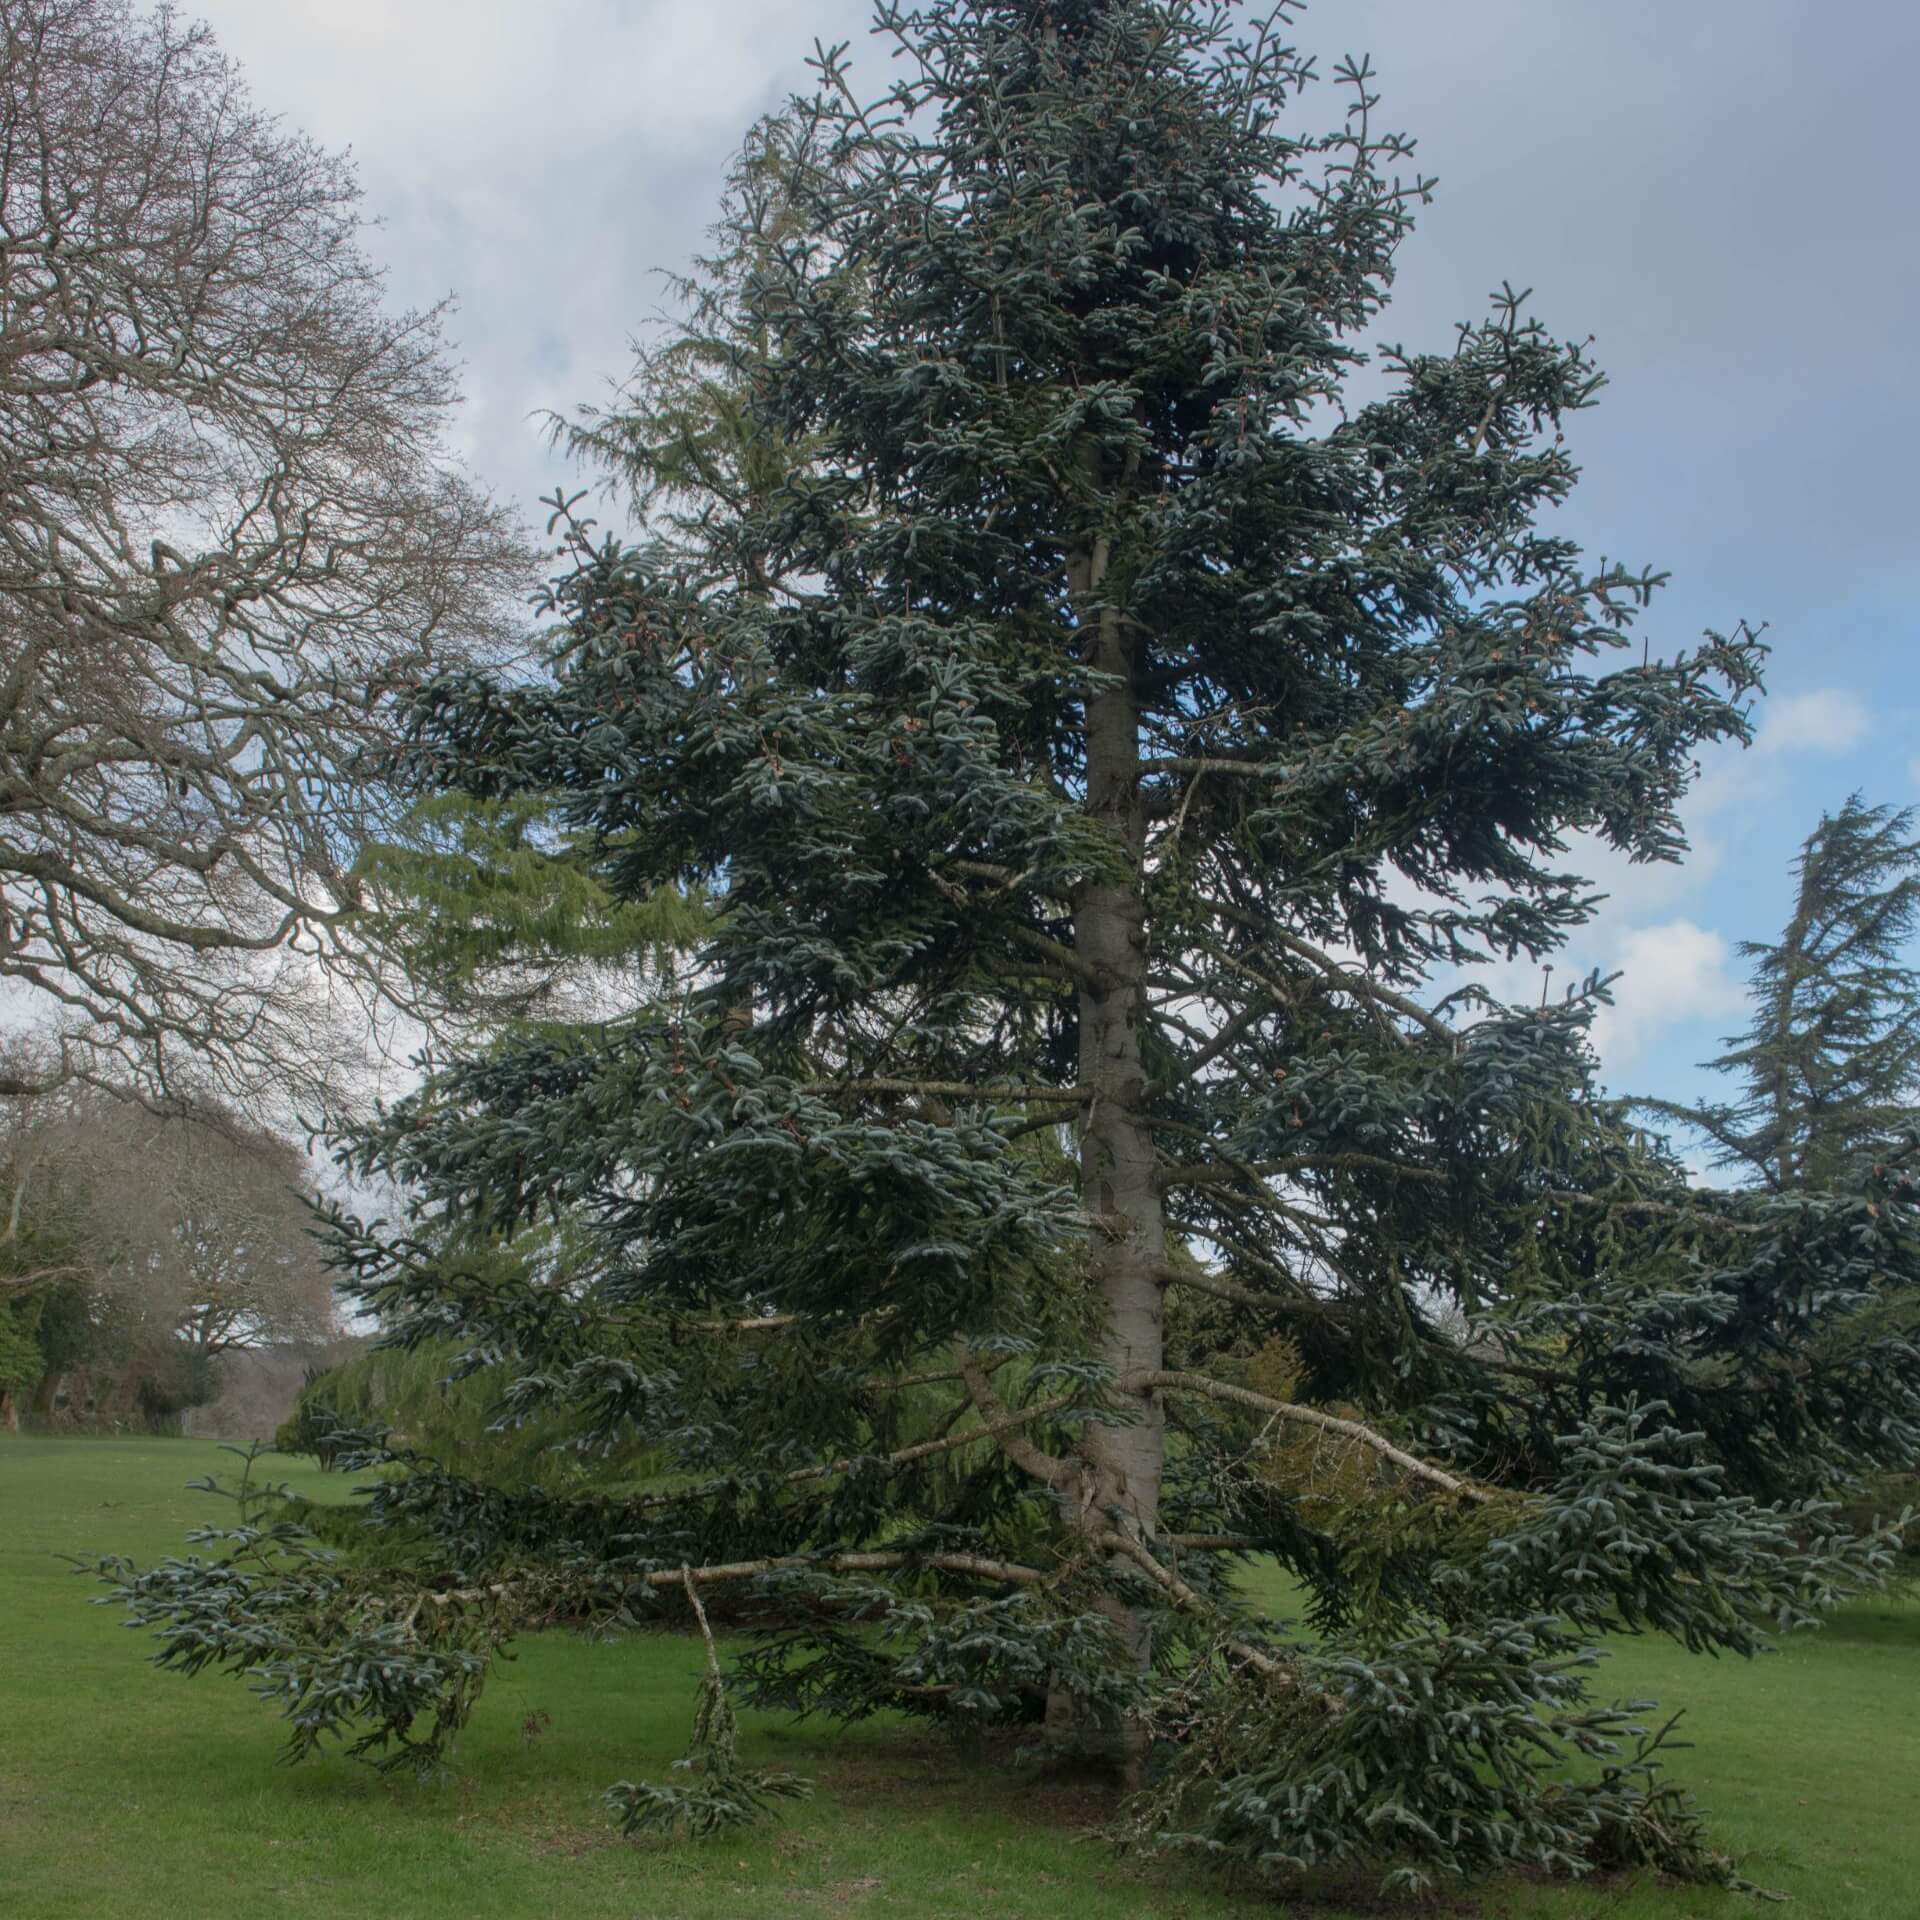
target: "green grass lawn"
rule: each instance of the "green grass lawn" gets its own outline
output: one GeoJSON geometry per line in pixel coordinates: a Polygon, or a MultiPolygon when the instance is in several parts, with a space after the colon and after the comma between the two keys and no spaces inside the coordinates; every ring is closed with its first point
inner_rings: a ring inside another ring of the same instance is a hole
{"type": "MultiPolygon", "coordinates": [[[[532,1920],[730,1920],[746,1915],[1049,1917],[1381,1915],[1366,1889],[1309,1902],[1233,1893],[1185,1866],[1129,1866],[1080,1835],[1105,1806],[1091,1787],[1001,1764],[966,1762],[944,1743],[895,1729],[796,1727],[748,1716],[745,1753],[814,1776],[821,1791],[777,1826],[687,1849],[646,1851],[609,1830],[598,1796],[613,1779],[663,1770],[684,1745],[700,1655],[691,1639],[648,1633],[609,1647],[555,1632],[529,1640],[495,1675],[449,1779],[422,1785],[337,1759],[279,1768],[274,1714],[234,1682],[160,1675],[142,1665],[146,1648],[56,1555],[110,1550],[155,1559],[216,1508],[184,1483],[232,1461],[201,1442],[0,1440],[0,1911],[14,1920],[315,1914],[334,1920],[532,1920]]],[[[1798,1915],[1912,1920],[1920,1906],[1920,1606],[1863,1603],[1758,1664],[1693,1660],[1660,1644],[1623,1642],[1607,1691],[1686,1703],[1697,1744],[1685,1771],[1754,1878],[1791,1894],[1798,1915]]],[[[1575,1888],[1495,1887],[1418,1911],[1542,1920],[1665,1920],[1763,1911],[1732,1895],[1629,1883],[1575,1888]]],[[[284,1477],[335,1496],[341,1484],[294,1465],[284,1477]]]]}

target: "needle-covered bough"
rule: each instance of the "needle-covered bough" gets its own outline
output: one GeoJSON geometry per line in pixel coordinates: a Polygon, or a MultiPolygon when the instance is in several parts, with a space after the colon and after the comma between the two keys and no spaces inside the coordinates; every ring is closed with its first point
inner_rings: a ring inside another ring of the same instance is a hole
{"type": "MultiPolygon", "coordinates": [[[[1512,1864],[1575,1873],[1617,1861],[1730,1878],[1659,1763],[1660,1723],[1598,1691],[1597,1640],[1624,1626],[1743,1652],[1879,1573],[1891,1535],[1844,1536],[1824,1503],[1859,1470],[1912,1457],[1920,1371],[1908,1310],[1920,1261],[1910,1170],[1895,1160],[1815,1195],[1700,1191],[1596,1089],[1585,1033],[1601,984],[1522,1010],[1445,983],[1476,957],[1552,956],[1591,912],[1572,836],[1645,860],[1682,853],[1676,810],[1702,747],[1743,738],[1761,650],[1745,630],[1663,656],[1627,632],[1656,580],[1601,567],[1540,525],[1576,476],[1561,435],[1601,377],[1508,292],[1441,352],[1363,355],[1423,182],[1353,66],[1332,132],[1310,132],[1285,21],[1191,0],[932,0],[877,9],[895,79],[864,101],[841,51],[821,51],[816,91],[749,154],[684,339],[644,364],[632,411],[595,428],[655,509],[638,545],[572,535],[550,674],[534,686],[448,676],[419,702],[412,776],[424,790],[539,811],[548,850],[623,903],[681,888],[710,916],[656,993],[446,1064],[350,1149],[414,1197],[405,1225],[336,1224],[350,1293],[394,1342],[440,1340],[507,1379],[500,1419],[552,1421],[573,1449],[656,1448],[653,1479],[505,1486],[383,1444],[354,1551],[323,1554],[292,1506],[255,1504],[207,1557],[119,1577],[170,1665],[243,1671],[288,1713],[295,1755],[337,1735],[393,1759],[436,1760],[503,1636],[552,1620],[622,1623],[719,1603],[761,1630],[733,1676],[750,1701],[844,1720],[890,1710],[1102,1753],[1127,1785],[1118,1831],[1279,1872],[1354,1862],[1413,1885],[1512,1864]],[[1299,1586],[1298,1621],[1258,1618],[1240,1581],[1250,1556],[1274,1557],[1299,1586]]],[[[621,1788],[653,1824],[714,1825],[781,1791],[708,1739],[674,1798],[621,1788]]]]}

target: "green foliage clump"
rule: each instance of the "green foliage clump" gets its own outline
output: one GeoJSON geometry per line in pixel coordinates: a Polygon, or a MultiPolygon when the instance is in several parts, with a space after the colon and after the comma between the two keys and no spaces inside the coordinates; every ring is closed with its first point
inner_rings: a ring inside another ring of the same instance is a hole
{"type": "Polygon", "coordinates": [[[272,1444],[276,1452],[313,1457],[323,1470],[332,1471],[341,1446],[339,1435],[342,1421],[330,1403],[329,1391],[324,1384],[334,1369],[308,1366],[304,1371],[302,1385],[292,1412],[275,1432],[272,1444]]]}
{"type": "Polygon", "coordinates": [[[316,1456],[328,1464],[355,1444],[349,1436],[375,1434],[438,1463],[450,1472],[520,1489],[536,1486],[605,1488],[646,1480],[658,1469],[659,1450],[637,1443],[603,1453],[581,1451],[572,1427],[551,1418],[515,1422],[505,1402],[514,1371],[501,1362],[469,1367],[458,1342],[440,1338],[409,1347],[375,1345],[311,1378],[303,1387],[292,1416],[274,1438],[279,1450],[316,1456]]]}
{"type": "Polygon", "coordinates": [[[0,1392],[23,1396],[49,1375],[67,1371],[99,1343],[91,1277],[81,1257],[77,1233],[59,1205],[31,1204],[42,1200],[19,1165],[20,1142],[8,1142],[15,1162],[0,1168],[0,1208],[7,1217],[0,1235],[0,1392]]]}
{"type": "Polygon", "coordinates": [[[1673,1727],[1642,1725],[1646,1703],[1596,1707],[1586,1697],[1580,1673],[1591,1660],[1568,1654],[1550,1622],[1513,1620],[1403,1639],[1364,1657],[1303,1658],[1298,1683],[1281,1691],[1240,1673],[1211,1677],[1209,1696],[1160,1780],[1122,1813],[1121,1845],[1249,1864],[1270,1877],[1327,1867],[1382,1866],[1387,1890],[1430,1894],[1443,1877],[1516,1869],[1575,1875],[1612,1867],[1648,1866],[1687,1880],[1745,1888],[1731,1862],[1706,1840],[1699,1810],[1659,1773],[1673,1727]],[[1569,1751],[1600,1762],[1592,1779],[1551,1778],[1569,1751]]]}
{"type": "Polygon", "coordinates": [[[473,1712],[509,1618],[499,1595],[488,1590],[423,1592],[414,1580],[389,1580],[385,1589],[356,1577],[305,1522],[312,1509],[280,1483],[254,1478],[260,1448],[235,1449],[243,1468],[231,1490],[210,1479],[191,1484],[233,1503],[231,1524],[194,1530],[188,1541],[209,1551],[141,1570],[114,1556],[90,1564],[134,1624],[150,1627],[159,1641],[154,1664],[189,1676],[208,1669],[246,1680],[257,1695],[278,1705],[288,1730],[282,1758],[295,1763],[334,1742],[385,1770],[433,1771],[473,1712]]]}
{"type": "Polygon", "coordinates": [[[471,1017],[483,1009],[492,1020],[527,1014],[564,996],[568,984],[597,969],[643,979],[699,937],[708,920],[700,900],[667,883],[640,899],[622,899],[573,842],[565,823],[534,795],[486,800],[449,793],[420,796],[388,837],[364,849],[355,872],[379,906],[369,917],[368,935],[403,959],[410,980],[431,988],[448,1006],[471,1017]]]}
{"type": "Polygon", "coordinates": [[[22,1392],[35,1385],[45,1372],[45,1358],[36,1335],[38,1314],[23,1311],[11,1301],[0,1301],[0,1392],[22,1392]]]}
{"type": "Polygon", "coordinates": [[[690,1776],[684,1783],[619,1782],[607,1790],[606,1804],[617,1813],[624,1833],[655,1838],[703,1838],[731,1827],[749,1825],[766,1816],[778,1801],[805,1798],[812,1790],[809,1782],[786,1771],[749,1769],[741,1764],[737,1750],[737,1727],[698,1590],[689,1571],[683,1586],[705,1642],[707,1659],[700,1686],[689,1747],[673,1768],[690,1776]]]}

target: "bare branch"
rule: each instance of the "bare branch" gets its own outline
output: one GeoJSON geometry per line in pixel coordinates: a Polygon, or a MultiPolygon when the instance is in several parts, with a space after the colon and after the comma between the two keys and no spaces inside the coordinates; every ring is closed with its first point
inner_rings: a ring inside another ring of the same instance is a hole
{"type": "Polygon", "coordinates": [[[0,43],[0,640],[0,971],[27,1023],[59,1035],[65,1076],[162,1096],[208,1082],[228,1096],[335,1091],[361,1043],[365,1016],[330,989],[375,996],[391,987],[352,930],[367,897],[354,862],[399,804],[375,774],[396,733],[398,699],[444,667],[509,651],[530,555],[506,517],[452,468],[441,441],[457,391],[443,348],[440,312],[394,313],[364,252],[352,169],[255,109],[204,28],[118,0],[20,0],[0,43]]]}
{"type": "Polygon", "coordinates": [[[1243,1405],[1284,1421],[1340,1435],[1372,1450],[1402,1470],[1453,1495],[1478,1503],[1486,1503],[1493,1497],[1483,1489],[1405,1451],[1380,1434],[1358,1422],[1317,1409],[1283,1401],[1198,1374],[1179,1371],[1158,1371],[1135,1376],[1126,1384],[1135,1391],[1151,1389],[1191,1394],[1229,1404],[1243,1405]]]}
{"type": "MultiPolygon", "coordinates": [[[[660,1570],[636,1576],[630,1585],[662,1590],[673,1587],[720,1585],[786,1571],[877,1572],[919,1567],[962,1574],[1019,1586],[1042,1584],[1049,1576],[1042,1569],[963,1552],[872,1551],[817,1555],[771,1556],[749,1560],[660,1570]]],[[[423,1591],[416,1599],[440,1608],[512,1597],[517,1583],[505,1581],[473,1587],[423,1591]]]]}
{"type": "Polygon", "coordinates": [[[984,1431],[991,1434],[1007,1457],[1053,1491],[1064,1493],[1079,1485],[1086,1471],[1080,1463],[1059,1459],[1036,1445],[1019,1430],[1027,1422],[1010,1414],[994,1392],[987,1374],[970,1356],[962,1361],[960,1371],[971,1399],[986,1423],[984,1431]]]}

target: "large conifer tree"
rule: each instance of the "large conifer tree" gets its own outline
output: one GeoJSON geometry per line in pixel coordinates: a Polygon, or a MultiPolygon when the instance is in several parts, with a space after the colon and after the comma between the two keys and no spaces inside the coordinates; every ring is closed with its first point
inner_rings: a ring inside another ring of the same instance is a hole
{"type": "MultiPolygon", "coordinates": [[[[1576,476],[1561,434],[1601,376],[1509,292],[1440,354],[1389,351],[1350,400],[1417,200],[1358,67],[1332,133],[1302,130],[1308,71],[1273,18],[1194,0],[881,0],[899,77],[868,103],[836,50],[780,151],[779,217],[733,228],[679,369],[712,370],[716,438],[654,431],[684,384],[596,431],[673,510],[638,546],[574,535],[551,678],[537,687],[452,677],[421,699],[415,777],[488,806],[527,805],[616,904],[684,888],[708,906],[674,990],[448,1064],[354,1149],[416,1196],[411,1228],[342,1227],[354,1288],[399,1342],[450,1335],[513,1373],[502,1416],[564,1417],[581,1447],[650,1437],[683,1477],[579,1499],[489,1486],[393,1450],[369,1513],[412,1553],[311,1563],[294,1535],[243,1532],[222,1562],[124,1577],[174,1663],[265,1670],[288,1700],[296,1752],[343,1730],[427,1758],[465,1715],[494,1640],[557,1609],[618,1620],[701,1593],[750,1595],[771,1634],[744,1664],[756,1698],[850,1717],[888,1707],[963,1723],[1040,1719],[1154,1780],[1128,1831],[1284,1867],[1373,1859],[1412,1879],[1515,1860],[1568,1871],[1623,1858],[1724,1874],[1617,1710],[1587,1699],[1584,1647],[1619,1619],[1742,1650],[1878,1565],[1885,1543],[1834,1538],[1815,1497],[1854,1466],[1911,1448],[1920,1360],[1875,1303],[1920,1257],[1898,1171],[1829,1201],[1701,1195],[1593,1089],[1584,1034],[1595,988],[1541,1009],[1421,997],[1435,963],[1552,952],[1590,909],[1570,837],[1668,860],[1695,752],[1743,734],[1759,649],[1744,633],[1655,658],[1626,632],[1656,580],[1594,567],[1541,522],[1576,476]],[[1308,1632],[1246,1617],[1231,1572],[1248,1552],[1276,1554],[1304,1588],[1308,1632]],[[505,1276],[485,1248],[549,1211],[570,1219],[564,1263],[505,1276]],[[1628,1748],[1578,1787],[1552,1767],[1628,1748]]],[[[782,1786],[740,1773],[712,1680],[700,1716],[704,1789],[619,1791],[635,1824],[710,1823],[782,1786]]]]}

